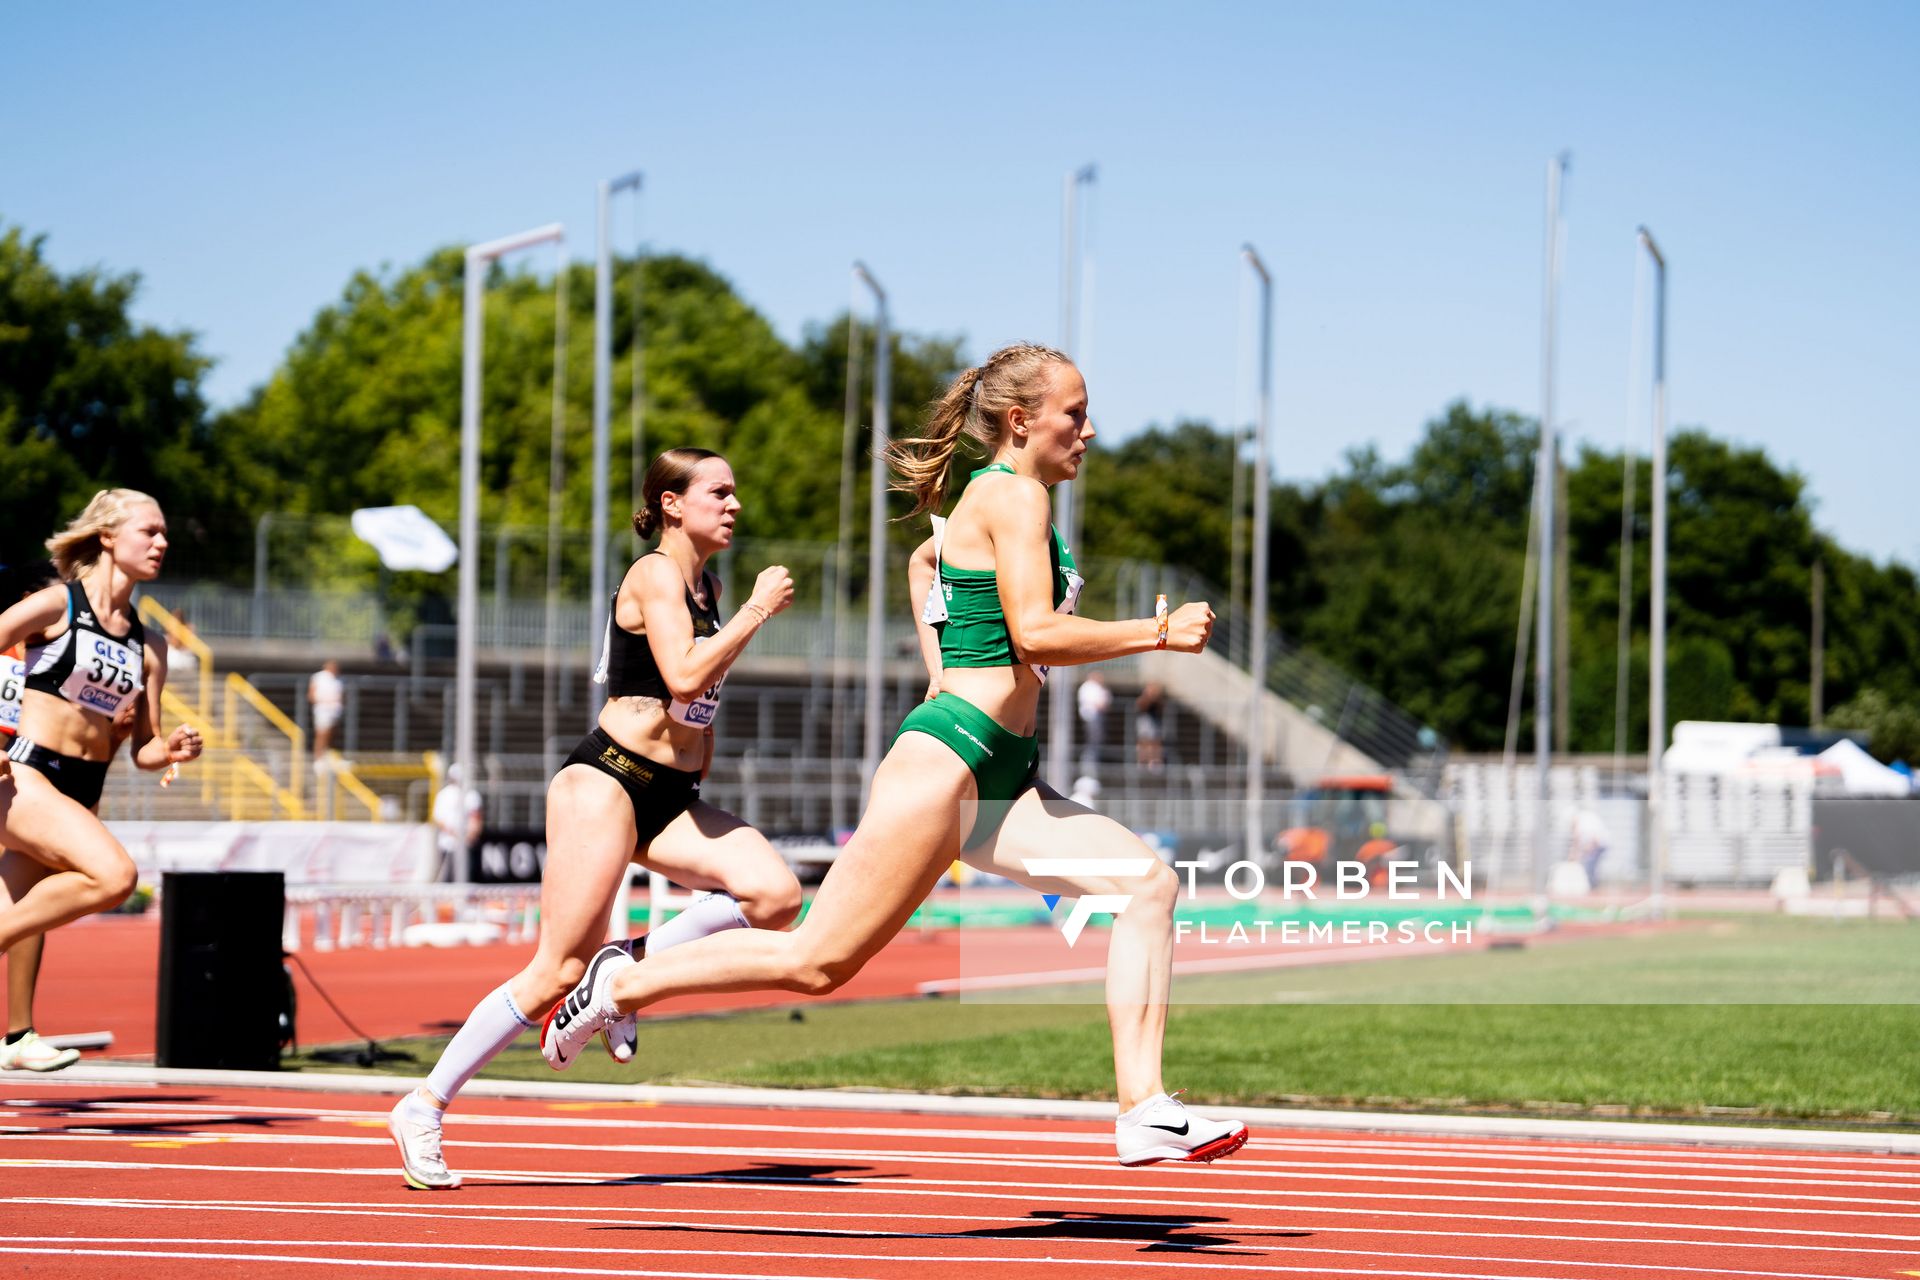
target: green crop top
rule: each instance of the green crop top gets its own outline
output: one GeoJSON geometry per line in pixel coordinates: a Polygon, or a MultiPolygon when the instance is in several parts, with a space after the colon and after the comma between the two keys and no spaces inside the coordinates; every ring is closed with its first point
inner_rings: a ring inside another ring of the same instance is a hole
{"type": "MultiPolygon", "coordinates": [[[[936,577],[923,609],[922,620],[933,626],[939,637],[942,665],[948,668],[979,668],[1015,665],[1017,661],[998,594],[995,571],[957,568],[945,565],[941,557],[945,520],[934,517],[936,577]]],[[[1082,583],[1075,561],[1056,529],[1050,529],[1055,611],[1072,614],[1082,583]]],[[[1002,462],[973,471],[968,481],[990,472],[1014,473],[1012,468],[1002,462]]],[[[1031,664],[1043,683],[1049,668],[1031,664]]]]}

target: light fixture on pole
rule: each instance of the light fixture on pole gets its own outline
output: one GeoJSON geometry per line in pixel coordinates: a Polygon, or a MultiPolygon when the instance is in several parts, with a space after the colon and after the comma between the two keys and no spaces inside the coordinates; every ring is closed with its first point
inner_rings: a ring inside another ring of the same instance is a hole
{"type": "MultiPolygon", "coordinates": [[[[466,252],[464,290],[458,583],[455,694],[456,701],[454,758],[461,771],[461,786],[473,787],[479,782],[475,770],[477,644],[478,496],[484,291],[485,273],[492,263],[509,253],[546,242],[564,247],[564,227],[556,223],[469,247],[466,252]]],[[[464,881],[469,872],[463,862],[453,870],[455,879],[464,881]]]]}
{"type": "Polygon", "coordinates": [[[1553,708],[1553,603],[1555,473],[1557,464],[1557,429],[1554,411],[1557,312],[1563,236],[1560,202],[1561,184],[1568,167],[1569,155],[1562,151],[1547,167],[1546,250],[1542,327],[1541,372],[1542,399],[1536,477],[1540,516],[1539,563],[1537,582],[1535,677],[1536,681],[1536,799],[1532,877],[1534,921],[1539,928],[1547,923],[1547,886],[1552,860],[1552,825],[1550,775],[1553,708]]]}
{"type": "MultiPolygon", "coordinates": [[[[594,377],[593,407],[590,623],[589,644],[599,646],[606,626],[609,592],[608,474],[610,463],[609,425],[611,390],[612,305],[613,290],[609,224],[611,197],[620,191],[641,189],[643,175],[638,171],[597,184],[597,242],[595,284],[594,377]]],[[[590,684],[589,715],[595,722],[607,696],[605,685],[590,684]]],[[[637,365],[640,329],[636,314],[632,343],[637,365]]]]}
{"type": "Polygon", "coordinates": [[[1638,229],[1638,239],[1655,264],[1654,314],[1653,407],[1653,437],[1651,489],[1651,527],[1648,794],[1648,813],[1651,913],[1656,919],[1662,916],[1667,856],[1663,759],[1667,737],[1665,692],[1666,667],[1667,478],[1666,404],[1666,262],[1651,233],[1644,226],[1638,229]]]}
{"type": "MultiPolygon", "coordinates": [[[[1090,163],[1066,175],[1064,182],[1062,234],[1061,315],[1061,350],[1071,358],[1076,356],[1080,302],[1079,189],[1096,181],[1096,167],[1090,163]]],[[[1055,666],[1051,673],[1048,701],[1048,782],[1064,794],[1072,790],[1070,771],[1074,697],[1078,671],[1073,666],[1055,666]]],[[[1064,544],[1072,550],[1077,540],[1074,482],[1064,481],[1054,486],[1054,523],[1064,544]]],[[[1090,460],[1083,456],[1082,467],[1090,460]]]]}
{"type": "Polygon", "coordinates": [[[883,659],[886,563],[886,462],[884,454],[889,439],[890,345],[888,302],[886,292],[864,264],[854,263],[855,274],[873,291],[876,306],[873,411],[869,505],[869,554],[865,716],[862,767],[862,812],[866,807],[881,754],[882,697],[885,689],[883,659]]]}
{"type": "Polygon", "coordinates": [[[1256,272],[1260,282],[1259,393],[1253,469],[1253,521],[1249,594],[1249,667],[1252,689],[1248,708],[1246,753],[1245,858],[1258,861],[1263,851],[1262,816],[1266,751],[1264,719],[1268,649],[1266,641],[1269,582],[1269,443],[1272,391],[1272,282],[1270,273],[1254,246],[1245,244],[1242,251],[1243,260],[1256,272]]]}

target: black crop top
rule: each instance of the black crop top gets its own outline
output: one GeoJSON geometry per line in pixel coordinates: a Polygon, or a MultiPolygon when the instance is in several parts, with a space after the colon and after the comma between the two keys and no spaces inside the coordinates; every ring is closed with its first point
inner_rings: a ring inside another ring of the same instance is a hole
{"type": "MultiPolygon", "coordinates": [[[[616,620],[617,595],[609,609],[600,665],[595,674],[596,682],[609,684],[609,697],[652,697],[666,703],[669,717],[686,725],[703,728],[712,724],[717,708],[724,674],[694,700],[684,701],[674,697],[668,689],[645,634],[626,631],[616,620]]],[[[708,604],[701,606],[689,588],[685,594],[696,644],[717,633],[722,623],[717,606],[718,580],[710,573],[702,572],[708,589],[708,604]]]]}
{"type": "Polygon", "coordinates": [[[55,640],[26,649],[26,688],[62,698],[84,709],[111,718],[144,687],[144,626],[137,613],[131,615],[128,632],[123,636],[113,636],[97,618],[81,584],[68,582],[67,630],[55,640]]]}

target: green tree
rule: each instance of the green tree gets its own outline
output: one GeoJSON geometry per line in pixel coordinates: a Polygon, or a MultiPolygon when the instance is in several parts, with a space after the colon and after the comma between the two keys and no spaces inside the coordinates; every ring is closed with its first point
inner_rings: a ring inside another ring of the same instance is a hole
{"type": "Polygon", "coordinates": [[[1833,728],[1865,731],[1869,736],[1868,749],[1886,764],[1896,761],[1920,762],[1920,703],[1898,701],[1877,688],[1869,686],[1860,690],[1850,701],[1836,708],[1825,720],[1833,728]]]}
{"type": "Polygon", "coordinates": [[[129,312],[140,285],[137,274],[113,275],[97,267],[62,276],[44,257],[45,236],[28,237],[20,228],[0,225],[0,442],[7,464],[0,468],[0,509],[7,513],[5,534],[0,534],[0,561],[44,554],[39,544],[102,487],[128,487],[150,492],[171,512],[175,565],[190,560],[207,535],[207,518],[227,496],[230,487],[203,464],[209,434],[200,384],[211,362],[195,350],[193,336],[135,323],[129,312]]]}

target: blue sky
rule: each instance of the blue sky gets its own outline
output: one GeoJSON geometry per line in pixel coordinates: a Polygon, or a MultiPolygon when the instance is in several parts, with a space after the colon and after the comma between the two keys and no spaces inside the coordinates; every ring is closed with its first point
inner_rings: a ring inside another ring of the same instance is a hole
{"type": "MultiPolygon", "coordinates": [[[[1257,244],[1276,274],[1275,471],[1318,478],[1364,443],[1398,458],[1449,399],[1538,412],[1544,172],[1555,151],[1571,150],[1558,405],[1571,436],[1616,449],[1626,440],[1636,225],[1652,226],[1671,260],[1670,417],[1765,449],[1811,478],[1819,523],[1857,551],[1920,564],[1920,522],[1911,499],[1919,400],[1920,4],[1627,4],[801,4],[524,6],[412,3],[31,6],[9,12],[0,59],[0,217],[44,233],[56,264],[140,271],[142,319],[200,333],[216,403],[244,397],[356,268],[411,264],[433,249],[563,220],[576,257],[592,253],[594,182],[639,167],[648,175],[639,232],[651,245],[707,258],[789,337],[847,305],[849,262],[864,258],[890,290],[899,327],[964,336],[975,356],[1008,339],[1057,337],[1061,178],[1094,161],[1088,367],[1096,420],[1111,437],[1181,416],[1246,417],[1252,402],[1241,242],[1257,244]]],[[[632,244],[631,209],[615,225],[632,244]]]]}

